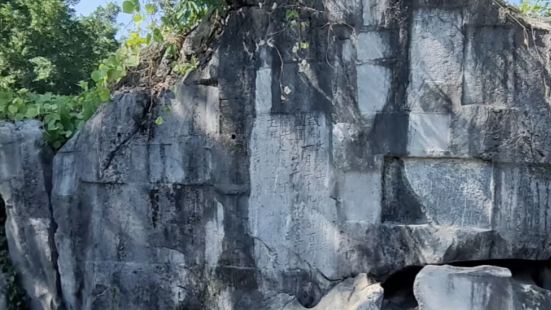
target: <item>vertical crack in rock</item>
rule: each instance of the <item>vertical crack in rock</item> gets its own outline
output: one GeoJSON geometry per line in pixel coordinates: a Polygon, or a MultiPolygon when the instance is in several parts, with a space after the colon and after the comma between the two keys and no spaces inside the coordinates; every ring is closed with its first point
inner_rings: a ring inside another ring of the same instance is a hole
{"type": "Polygon", "coordinates": [[[55,241],[55,235],[58,229],[58,225],[55,219],[53,207],[51,199],[52,187],[52,177],[53,179],[52,168],[53,160],[51,156],[47,157],[43,157],[44,163],[44,167],[48,167],[44,171],[45,177],[44,179],[46,183],[45,186],[47,190],[48,198],[48,202],[49,218],[51,225],[49,233],[49,241],[48,246],[51,250],[52,256],[53,267],[55,274],[55,291],[59,298],[59,305],[51,304],[50,308],[54,309],[58,308],[61,309],[65,309],[61,283],[61,276],[59,271],[58,260],[59,256],[57,247],[55,241]]]}
{"type": "Polygon", "coordinates": [[[53,303],[48,306],[52,309],[65,309],[64,301],[62,293],[61,282],[61,277],[59,272],[58,259],[59,256],[57,247],[55,243],[55,235],[58,228],[58,225],[55,219],[53,207],[51,199],[53,184],[53,159],[54,155],[52,150],[47,147],[40,148],[39,159],[41,164],[43,177],[44,186],[48,200],[48,209],[49,213],[48,217],[50,224],[49,236],[47,245],[51,252],[52,266],[55,273],[55,294],[58,296],[59,300],[57,305],[53,303]]]}
{"type": "Polygon", "coordinates": [[[16,273],[18,281],[28,297],[27,306],[31,309],[55,309],[62,308],[63,304],[59,288],[60,278],[57,268],[57,250],[53,241],[56,225],[53,219],[50,198],[52,175],[51,167],[52,153],[43,139],[43,133],[40,123],[35,121],[26,121],[13,123],[0,123],[0,192],[5,213],[5,224],[1,228],[5,230],[6,242],[6,253],[9,257],[16,273]]]}
{"type": "Polygon", "coordinates": [[[0,195],[0,271],[0,309],[25,309],[29,305],[29,300],[20,284],[20,280],[14,267],[10,257],[7,237],[6,234],[5,224],[7,219],[6,206],[3,198],[0,195]]]}
{"type": "Polygon", "coordinates": [[[146,95],[144,93],[145,98],[142,99],[146,102],[145,104],[141,102],[136,104],[143,106],[143,112],[134,119],[132,125],[133,129],[124,136],[121,140],[117,134],[118,142],[114,145],[112,150],[108,152],[101,171],[105,171],[109,169],[112,163],[115,158],[124,147],[141,131],[147,130],[149,136],[154,133],[151,132],[153,125],[152,121],[153,117],[152,111],[153,107],[158,100],[152,94],[146,95]]]}

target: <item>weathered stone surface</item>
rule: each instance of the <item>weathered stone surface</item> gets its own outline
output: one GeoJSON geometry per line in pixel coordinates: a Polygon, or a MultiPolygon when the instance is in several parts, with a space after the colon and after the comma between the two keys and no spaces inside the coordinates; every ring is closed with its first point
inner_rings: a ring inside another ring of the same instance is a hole
{"type": "Polygon", "coordinates": [[[418,223],[419,217],[423,218],[423,222],[435,225],[466,228],[491,229],[492,210],[494,203],[494,193],[493,180],[494,170],[492,164],[484,161],[455,159],[447,161],[426,159],[405,159],[401,161],[387,162],[388,169],[385,173],[386,184],[392,184],[387,188],[386,197],[393,197],[398,200],[386,205],[385,214],[389,216],[384,220],[391,222],[406,224],[413,224],[418,223]],[[416,197],[420,214],[411,213],[415,207],[411,207],[407,213],[404,209],[404,199],[408,199],[400,191],[405,193],[409,188],[411,197],[416,197]],[[410,184],[405,184],[399,180],[404,178],[410,184]],[[445,195],[436,195],[433,193],[445,193],[445,195]]]}
{"type": "Polygon", "coordinates": [[[408,151],[411,156],[420,157],[444,156],[449,153],[450,137],[450,114],[430,113],[409,113],[408,144],[408,151]]]}
{"type": "Polygon", "coordinates": [[[419,310],[438,310],[443,309],[466,310],[492,310],[547,309],[551,308],[551,291],[532,285],[518,282],[512,278],[511,270],[504,268],[489,266],[483,266],[472,268],[445,266],[427,266],[416,276],[414,287],[415,295],[419,303],[419,310]]]}
{"type": "Polygon", "coordinates": [[[55,225],[52,221],[49,195],[51,178],[51,166],[52,152],[46,144],[43,138],[43,133],[39,122],[29,121],[14,123],[0,123],[0,198],[5,209],[0,211],[6,213],[7,217],[5,226],[11,260],[22,286],[29,298],[31,309],[57,309],[61,307],[61,300],[58,288],[59,279],[56,266],[57,254],[53,245],[55,225]]]}
{"type": "Polygon", "coordinates": [[[0,273],[0,309],[8,309],[8,292],[7,285],[6,276],[4,273],[0,273]]]}
{"type": "Polygon", "coordinates": [[[363,4],[363,22],[365,26],[372,26],[372,27],[384,25],[386,21],[388,24],[389,15],[387,10],[388,10],[392,1],[386,0],[381,1],[371,0],[362,0],[363,4]]]}
{"type": "MultiPolygon", "coordinates": [[[[231,13],[211,60],[153,106],[146,94],[124,93],[105,105],[77,136],[55,156],[53,204],[58,230],[56,234],[63,296],[70,309],[86,309],[124,304],[136,307],[173,308],[250,309],[265,299],[302,307],[324,306],[341,298],[328,292],[351,275],[366,273],[380,281],[406,266],[502,258],[538,259],[549,257],[546,189],[551,137],[546,131],[551,122],[545,91],[535,91],[523,86],[523,75],[532,80],[530,69],[540,66],[539,75],[547,76],[547,65],[520,44],[522,28],[503,19],[503,10],[489,1],[460,1],[452,5],[437,1],[370,1],[319,2],[310,10],[300,10],[301,18],[310,18],[302,33],[284,25],[285,13],[278,5],[246,6],[231,13]],[[484,7],[483,17],[471,13],[471,6],[484,7]],[[159,114],[166,120],[160,127],[151,123],[159,114]],[[510,55],[520,55],[525,63],[515,64],[510,55]],[[328,33],[325,24],[341,22],[346,26],[331,26],[328,33]],[[494,46],[485,42],[494,36],[500,43],[494,46]],[[299,47],[306,40],[309,48],[299,47]]],[[[539,30],[536,50],[547,54],[546,30],[539,30]]]]}
{"type": "MultiPolygon", "coordinates": [[[[368,279],[366,274],[360,274],[355,278],[347,279],[343,281],[328,292],[315,307],[310,308],[316,310],[332,310],[336,309],[349,310],[378,310],[382,309],[383,294],[383,290],[380,284],[372,284],[368,279]]],[[[292,296],[284,294],[280,294],[267,301],[267,310],[301,310],[308,309],[303,306],[292,296]]]]}
{"type": "Polygon", "coordinates": [[[447,113],[455,106],[461,104],[461,95],[463,75],[464,47],[464,36],[461,29],[463,27],[462,12],[458,10],[441,8],[421,8],[413,12],[411,29],[410,64],[410,82],[408,86],[408,105],[414,112],[429,113],[447,113]]]}
{"type": "Polygon", "coordinates": [[[367,64],[362,64],[357,67],[358,75],[358,102],[360,111],[363,117],[369,118],[369,117],[373,118],[378,112],[382,112],[390,96],[391,72],[389,69],[379,65],[367,64]]]}
{"type": "MultiPolygon", "coordinates": [[[[298,27],[289,26],[284,1],[265,1],[261,7],[252,1],[235,1],[219,38],[198,70],[158,97],[151,98],[148,91],[130,91],[116,95],[54,156],[52,177],[32,178],[18,167],[35,151],[20,157],[20,147],[37,146],[38,133],[15,143],[1,143],[0,158],[1,194],[8,204],[18,210],[10,191],[33,186],[32,195],[19,198],[17,205],[29,206],[11,214],[16,226],[40,230],[42,253],[60,253],[54,266],[55,255],[44,254],[50,264],[41,267],[46,275],[59,273],[61,296],[68,309],[96,309],[130,307],[141,309],[296,309],[376,309],[381,306],[382,290],[366,278],[381,283],[405,267],[459,262],[512,259],[537,260],[550,258],[551,114],[548,90],[551,68],[546,57],[551,46],[550,27],[543,23],[532,25],[533,39],[525,42],[525,29],[493,0],[439,1],[326,0],[313,2],[311,7],[299,9],[298,27]],[[158,127],[153,123],[159,115],[166,121],[158,127]],[[52,245],[53,227],[57,227],[52,245]]],[[[513,299],[531,291],[512,285],[513,299]]],[[[12,241],[24,245],[29,235],[21,234],[12,241]]]]}
{"type": "Polygon", "coordinates": [[[513,100],[514,88],[514,70],[512,70],[514,49],[513,32],[510,27],[482,26],[469,26],[467,32],[464,60],[466,66],[464,70],[463,100],[462,104],[467,105],[471,104],[505,106],[510,106],[513,100]]]}

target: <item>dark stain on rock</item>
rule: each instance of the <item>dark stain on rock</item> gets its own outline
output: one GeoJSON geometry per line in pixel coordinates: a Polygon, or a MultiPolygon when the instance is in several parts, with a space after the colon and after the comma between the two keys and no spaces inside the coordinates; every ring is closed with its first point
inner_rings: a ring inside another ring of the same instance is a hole
{"type": "Polygon", "coordinates": [[[160,197],[159,196],[159,190],[157,189],[151,189],[149,192],[149,197],[151,209],[151,220],[153,227],[153,228],[157,228],[157,226],[159,219],[159,207],[160,209],[159,201],[160,197]]]}
{"type": "Polygon", "coordinates": [[[406,224],[418,224],[427,223],[427,219],[423,210],[422,204],[419,198],[411,187],[404,170],[404,164],[402,160],[397,158],[385,158],[384,169],[383,184],[382,221],[386,222],[406,224]]]}
{"type": "Polygon", "coordinates": [[[307,308],[311,308],[318,304],[321,299],[321,291],[319,285],[314,282],[308,281],[299,286],[298,294],[296,296],[299,303],[303,306],[307,308]]]}

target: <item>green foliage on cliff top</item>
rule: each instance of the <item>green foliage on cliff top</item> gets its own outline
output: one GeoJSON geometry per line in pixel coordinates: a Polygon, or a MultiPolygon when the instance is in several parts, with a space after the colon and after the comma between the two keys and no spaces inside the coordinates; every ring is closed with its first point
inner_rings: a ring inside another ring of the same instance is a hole
{"type": "Polygon", "coordinates": [[[113,4],[100,8],[90,16],[76,19],[67,4],[61,0],[9,0],[0,2],[0,87],[17,89],[24,88],[40,93],[51,92],[59,94],[72,94],[80,92],[79,86],[74,82],[88,79],[90,73],[106,55],[116,50],[118,43],[115,39],[116,29],[114,21],[119,11],[118,7],[113,4]]]}
{"type": "Polygon", "coordinates": [[[535,17],[551,17],[551,0],[522,0],[518,6],[519,9],[523,14],[535,17]]]}
{"type": "Polygon", "coordinates": [[[60,148],[94,113],[101,103],[108,101],[114,86],[122,80],[130,70],[140,64],[140,56],[145,47],[155,44],[164,50],[166,56],[173,61],[173,71],[183,74],[194,68],[196,62],[184,63],[177,58],[182,34],[186,33],[208,14],[210,10],[223,9],[223,0],[153,0],[145,2],[138,0],[125,0],[120,9],[112,4],[98,10],[90,16],[79,19],[74,18],[66,2],[62,0],[0,0],[0,119],[11,120],[38,119],[43,121],[47,139],[55,149],[60,148]],[[114,20],[121,9],[125,14],[133,14],[134,28],[121,45],[113,39],[116,32],[114,20]]]}

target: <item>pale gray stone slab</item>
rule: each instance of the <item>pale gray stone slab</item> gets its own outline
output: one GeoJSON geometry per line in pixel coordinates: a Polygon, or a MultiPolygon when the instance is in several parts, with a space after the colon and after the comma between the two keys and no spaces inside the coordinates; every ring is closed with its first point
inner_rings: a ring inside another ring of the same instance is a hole
{"type": "Polygon", "coordinates": [[[358,76],[358,103],[361,115],[366,118],[373,117],[377,112],[381,112],[387,103],[389,98],[391,83],[391,70],[383,66],[371,64],[363,64],[357,66],[358,76]]]}
{"type": "Polygon", "coordinates": [[[413,14],[410,54],[410,83],[408,87],[408,106],[415,112],[443,112],[450,111],[453,105],[460,105],[463,74],[463,55],[464,35],[462,31],[462,15],[460,11],[439,9],[418,9],[413,14]]]}
{"type": "Polygon", "coordinates": [[[506,310],[529,309],[548,309],[551,305],[551,292],[535,285],[521,283],[513,279],[511,271],[506,268],[491,266],[465,267],[446,266],[427,266],[415,277],[414,292],[419,304],[419,310],[439,310],[443,309],[466,310],[506,310]]]}
{"type": "Polygon", "coordinates": [[[451,117],[449,114],[433,113],[410,113],[409,118],[408,143],[408,153],[412,156],[416,156],[420,157],[427,156],[442,156],[450,151],[450,144],[451,132],[450,128],[451,124],[451,117]]]}

